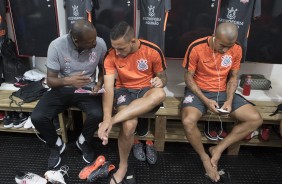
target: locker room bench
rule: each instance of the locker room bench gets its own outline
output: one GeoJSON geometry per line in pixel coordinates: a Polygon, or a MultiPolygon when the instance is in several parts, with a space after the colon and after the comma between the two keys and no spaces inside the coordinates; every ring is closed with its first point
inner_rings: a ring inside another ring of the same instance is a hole
{"type": "MultiPolygon", "coordinates": [[[[180,120],[181,118],[180,109],[181,97],[166,97],[166,99],[164,102],[164,107],[158,110],[155,115],[155,146],[158,151],[164,151],[165,142],[187,142],[184,132],[183,127],[181,123],[177,123],[172,120],[180,120]]],[[[256,101],[252,101],[256,106],[257,109],[260,113],[264,121],[263,124],[269,124],[278,125],[282,128],[282,113],[280,112],[273,116],[268,116],[275,111],[280,102],[270,102],[256,101]]],[[[271,134],[270,140],[266,142],[262,142],[257,139],[253,139],[249,142],[241,141],[229,147],[227,151],[229,155],[237,155],[239,151],[241,145],[259,146],[282,147],[282,138],[278,135],[271,134]]],[[[218,115],[208,113],[199,120],[204,121],[212,121],[219,122],[218,115]]],[[[228,122],[237,123],[236,120],[228,116],[221,116],[222,123],[228,122]]],[[[206,139],[203,134],[202,139],[203,143],[207,143],[216,144],[216,142],[206,139]]]]}
{"type": "MultiPolygon", "coordinates": [[[[33,102],[29,103],[25,103],[20,107],[18,106],[14,103],[11,104],[11,108],[10,105],[10,101],[9,97],[13,91],[11,90],[0,90],[0,110],[7,111],[13,111],[32,112],[36,105],[38,101],[33,102]]],[[[71,124],[66,121],[64,121],[64,117],[63,113],[60,113],[59,116],[60,132],[57,133],[62,136],[62,138],[65,143],[68,142],[67,130],[70,128],[71,128],[71,124]]],[[[0,125],[0,131],[10,132],[27,133],[35,133],[34,130],[30,129],[20,128],[4,128],[3,124],[1,122],[0,125]]],[[[21,101],[19,98],[13,97],[16,101],[16,102],[20,102],[21,101]]]]}

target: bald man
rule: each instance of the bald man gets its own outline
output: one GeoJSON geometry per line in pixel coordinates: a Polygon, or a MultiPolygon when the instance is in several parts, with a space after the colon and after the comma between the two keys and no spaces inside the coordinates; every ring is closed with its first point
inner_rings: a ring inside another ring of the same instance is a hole
{"type": "Polygon", "coordinates": [[[182,122],[184,126],[185,134],[188,140],[201,159],[207,175],[212,181],[218,181],[220,178],[217,167],[222,153],[227,147],[242,139],[255,130],[262,124],[262,118],[255,108],[241,97],[235,94],[237,86],[237,80],[240,67],[240,63],[242,56],[242,47],[236,43],[238,32],[237,27],[231,23],[222,23],[216,28],[215,35],[201,38],[191,43],[186,52],[183,64],[185,71],[184,77],[186,85],[184,99],[182,103],[182,122]],[[206,153],[201,140],[202,136],[197,126],[198,119],[209,110],[214,113],[221,115],[217,108],[225,110],[232,117],[237,119],[240,123],[235,125],[231,133],[216,145],[209,148],[210,156],[206,153]]]}
{"type": "Polygon", "coordinates": [[[51,152],[48,162],[48,167],[53,168],[57,167],[61,160],[60,154],[65,150],[66,145],[57,134],[52,121],[58,114],[65,111],[68,107],[75,106],[84,111],[87,115],[82,132],[76,142],[77,147],[82,151],[83,159],[86,163],[91,163],[94,158],[94,154],[91,143],[94,132],[98,129],[98,123],[102,121],[103,114],[102,105],[102,97],[96,92],[101,88],[103,81],[103,72],[98,73],[98,81],[96,81],[96,68],[98,67],[100,72],[103,70],[102,62],[107,50],[106,45],[103,39],[98,37],[96,30],[92,23],[85,20],[78,20],[67,35],[62,36],[52,41],[48,49],[47,62],[47,83],[51,90],[46,93],[40,100],[31,115],[31,120],[35,127],[40,133],[50,148],[51,152]]]}

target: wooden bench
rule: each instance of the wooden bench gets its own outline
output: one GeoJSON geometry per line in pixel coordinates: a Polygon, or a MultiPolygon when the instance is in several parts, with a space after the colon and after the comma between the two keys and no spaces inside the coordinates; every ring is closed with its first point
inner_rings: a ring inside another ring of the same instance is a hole
{"type": "MultiPolygon", "coordinates": [[[[150,133],[145,137],[139,139],[149,140],[153,140],[157,151],[164,151],[165,142],[187,142],[184,132],[183,126],[181,122],[180,106],[182,98],[172,97],[166,97],[166,99],[163,104],[164,104],[154,115],[150,115],[146,114],[141,117],[149,118],[151,121],[150,133]]],[[[262,117],[264,121],[264,124],[273,124],[278,125],[282,128],[282,113],[279,113],[274,116],[268,116],[275,111],[278,104],[281,104],[277,102],[270,102],[252,101],[256,106],[262,117]]],[[[266,142],[262,142],[257,139],[253,139],[248,142],[240,141],[233,145],[228,148],[228,154],[233,155],[237,155],[239,151],[241,145],[261,146],[282,147],[282,141],[280,137],[271,134],[270,140],[266,142]]],[[[27,103],[23,104],[21,108],[13,103],[10,108],[10,101],[9,97],[12,91],[8,90],[0,90],[0,110],[9,111],[15,111],[32,112],[37,103],[38,102],[27,103]]],[[[61,135],[64,142],[68,142],[67,130],[72,129],[74,124],[72,115],[72,111],[81,111],[77,108],[71,107],[68,110],[67,116],[64,112],[59,114],[59,122],[61,131],[58,133],[61,135]]],[[[3,127],[3,124],[0,124],[0,131],[16,132],[25,133],[34,133],[34,130],[27,129],[21,128],[10,128],[8,129],[3,127]]],[[[206,114],[199,120],[204,121],[210,121],[219,122],[218,115],[212,114],[206,114]]],[[[119,134],[120,128],[120,123],[118,126],[114,126],[110,134],[110,138],[117,138],[119,134]]],[[[222,122],[229,122],[236,123],[236,120],[230,117],[226,116],[221,117],[222,122]]],[[[217,142],[206,139],[204,135],[202,137],[203,144],[204,143],[216,144],[217,142]]],[[[82,113],[83,121],[84,121],[86,117],[86,113],[82,113]]],[[[15,98],[18,103],[20,99],[15,98]]],[[[97,136],[97,133],[94,135],[97,136]]]]}
{"type": "MultiPolygon", "coordinates": [[[[10,101],[9,97],[13,91],[9,90],[0,90],[0,110],[7,111],[17,111],[28,112],[32,112],[36,105],[38,101],[33,102],[29,103],[25,103],[20,107],[14,103],[11,104],[11,107],[10,105],[11,99],[10,101]]],[[[60,131],[57,133],[62,136],[62,138],[65,143],[68,142],[67,130],[70,128],[72,124],[68,123],[70,121],[64,121],[64,117],[65,117],[62,112],[58,115],[59,117],[60,131]]],[[[19,128],[4,128],[3,124],[0,124],[0,131],[10,132],[29,133],[35,133],[35,131],[31,129],[19,128]]],[[[14,97],[12,98],[15,99],[17,103],[21,101],[21,99],[14,97]]]]}
{"type": "MultiPolygon", "coordinates": [[[[177,124],[175,120],[181,120],[180,105],[183,98],[171,97],[166,97],[166,99],[164,102],[164,107],[159,109],[156,113],[155,122],[155,133],[154,137],[156,150],[159,151],[164,151],[165,142],[187,142],[181,122],[177,124]]],[[[251,101],[255,104],[257,109],[260,113],[264,121],[263,124],[273,124],[282,126],[282,113],[279,113],[274,116],[268,116],[277,109],[278,102],[271,102],[251,101]]],[[[282,141],[280,137],[273,135],[268,142],[262,142],[257,139],[253,139],[249,142],[241,141],[229,147],[227,151],[229,155],[237,155],[239,151],[241,145],[264,146],[278,147],[282,147],[282,141]]],[[[218,115],[214,114],[206,114],[199,120],[204,121],[212,121],[219,122],[218,115]]],[[[228,116],[222,116],[221,118],[222,122],[230,122],[237,123],[236,120],[228,116]]],[[[203,143],[210,143],[215,144],[215,141],[211,141],[202,136],[203,143]]]]}

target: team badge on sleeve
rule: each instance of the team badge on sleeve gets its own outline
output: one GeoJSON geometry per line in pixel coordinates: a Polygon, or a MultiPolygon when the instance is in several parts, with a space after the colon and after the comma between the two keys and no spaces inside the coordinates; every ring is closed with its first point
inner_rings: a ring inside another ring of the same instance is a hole
{"type": "Polygon", "coordinates": [[[147,60],[143,59],[139,59],[141,60],[137,60],[137,66],[138,70],[143,71],[148,70],[148,67],[147,60]]]}
{"type": "Polygon", "coordinates": [[[222,59],[221,66],[223,67],[227,67],[231,66],[232,62],[232,56],[228,55],[225,55],[220,58],[222,59]]]}

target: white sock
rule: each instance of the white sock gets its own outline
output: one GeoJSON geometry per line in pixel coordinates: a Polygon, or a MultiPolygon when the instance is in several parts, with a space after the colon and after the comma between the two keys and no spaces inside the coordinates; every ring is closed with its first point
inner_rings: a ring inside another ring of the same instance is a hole
{"type": "Polygon", "coordinates": [[[62,145],[62,141],[60,137],[59,136],[56,142],[56,144],[57,146],[61,146],[62,145]]]}
{"type": "Polygon", "coordinates": [[[85,140],[84,136],[81,134],[80,133],[79,139],[78,139],[80,144],[84,144],[83,143],[85,140]]]}

